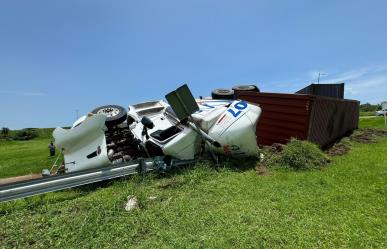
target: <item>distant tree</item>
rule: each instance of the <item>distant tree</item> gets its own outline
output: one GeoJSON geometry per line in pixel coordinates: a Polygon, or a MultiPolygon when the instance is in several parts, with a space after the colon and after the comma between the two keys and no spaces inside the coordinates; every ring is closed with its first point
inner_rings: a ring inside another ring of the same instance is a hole
{"type": "Polygon", "coordinates": [[[14,135],[13,139],[18,140],[29,140],[34,138],[38,136],[36,129],[30,128],[27,128],[20,130],[16,132],[15,137],[14,135]]]}
{"type": "Polygon", "coordinates": [[[10,129],[6,127],[2,127],[1,133],[2,137],[6,138],[7,136],[8,138],[9,134],[10,129]]]}
{"type": "Polygon", "coordinates": [[[373,105],[369,103],[364,103],[366,104],[361,104],[360,107],[360,111],[363,112],[372,112],[377,111],[380,107],[381,109],[381,107],[380,103],[379,105],[373,105]]]}

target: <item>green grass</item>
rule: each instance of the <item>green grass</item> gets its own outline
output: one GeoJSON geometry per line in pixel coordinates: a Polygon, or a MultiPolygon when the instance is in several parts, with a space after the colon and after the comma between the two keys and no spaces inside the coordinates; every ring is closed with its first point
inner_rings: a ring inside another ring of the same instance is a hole
{"type": "Polygon", "coordinates": [[[360,128],[376,128],[387,129],[387,126],[385,126],[384,119],[384,117],[374,117],[370,118],[360,118],[359,125],[360,128]]]}
{"type": "Polygon", "coordinates": [[[0,178],[29,174],[30,173],[39,173],[45,168],[51,168],[55,158],[49,158],[49,152],[47,147],[50,141],[50,138],[39,138],[27,141],[0,141],[0,178]]]}
{"type": "MultiPolygon", "coordinates": [[[[258,175],[254,168],[256,164],[255,160],[244,161],[242,166],[238,161],[231,161],[215,169],[210,163],[202,162],[194,167],[177,170],[165,176],[149,175],[144,179],[135,177],[91,185],[0,204],[0,248],[182,248],[338,248],[387,248],[387,223],[385,222],[387,206],[387,158],[386,154],[387,137],[374,144],[354,144],[349,154],[332,158],[333,162],[327,167],[321,170],[294,171],[283,169],[271,170],[267,176],[258,175]],[[128,195],[135,195],[139,200],[140,208],[131,212],[126,212],[123,207],[128,195]],[[157,197],[153,201],[148,197],[157,197]]],[[[6,144],[16,151],[25,145],[25,152],[36,147],[35,157],[46,157],[48,139],[31,140],[32,144],[6,144]],[[44,147],[41,152],[37,147],[44,147]]],[[[361,122],[361,127],[374,124],[361,122]]],[[[31,160],[35,160],[31,153],[31,160]]]]}
{"type": "Polygon", "coordinates": [[[375,112],[360,112],[359,115],[362,116],[375,116],[375,112]]]}

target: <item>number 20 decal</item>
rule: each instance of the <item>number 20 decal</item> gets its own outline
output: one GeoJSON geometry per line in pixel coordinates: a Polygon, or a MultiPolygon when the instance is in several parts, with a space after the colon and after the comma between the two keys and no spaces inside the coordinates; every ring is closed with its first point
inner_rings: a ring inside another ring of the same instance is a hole
{"type": "Polygon", "coordinates": [[[235,111],[233,108],[229,108],[227,111],[231,113],[234,117],[237,117],[243,112],[241,111],[247,108],[247,103],[242,101],[237,103],[234,105],[235,111]]]}

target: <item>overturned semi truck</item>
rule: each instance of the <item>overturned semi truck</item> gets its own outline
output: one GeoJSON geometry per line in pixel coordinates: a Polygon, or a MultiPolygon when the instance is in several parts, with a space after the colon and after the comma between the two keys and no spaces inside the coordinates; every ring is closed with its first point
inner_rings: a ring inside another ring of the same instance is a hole
{"type": "Polygon", "coordinates": [[[256,156],[258,152],[256,137],[256,127],[262,110],[257,104],[253,104],[246,101],[229,99],[194,99],[187,85],[183,86],[165,96],[167,101],[152,101],[130,105],[126,108],[115,105],[108,105],[99,107],[75,121],[70,129],[56,128],[53,133],[55,144],[62,152],[64,156],[63,171],[68,172],[82,171],[107,166],[117,165],[142,158],[155,158],[158,162],[167,166],[173,162],[196,159],[203,150],[209,151],[212,155],[220,154],[233,157],[256,156]]]}

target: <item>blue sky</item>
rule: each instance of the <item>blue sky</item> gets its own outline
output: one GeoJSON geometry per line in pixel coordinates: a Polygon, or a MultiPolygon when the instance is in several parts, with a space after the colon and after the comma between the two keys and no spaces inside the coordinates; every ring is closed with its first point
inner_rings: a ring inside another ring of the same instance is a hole
{"type": "Polygon", "coordinates": [[[81,115],[103,104],[118,104],[126,106],[140,101],[163,98],[165,94],[183,83],[188,83],[195,96],[209,95],[212,89],[246,83],[256,83],[263,92],[293,92],[316,80],[318,72],[326,72],[320,82],[346,81],[346,97],[376,103],[387,99],[387,27],[387,1],[295,1],[261,1],[195,0],[191,1],[175,0],[104,1],[90,0],[43,1],[1,0],[0,8],[0,125],[13,128],[32,127],[50,127],[70,125],[74,120],[77,109],[81,115]]]}

